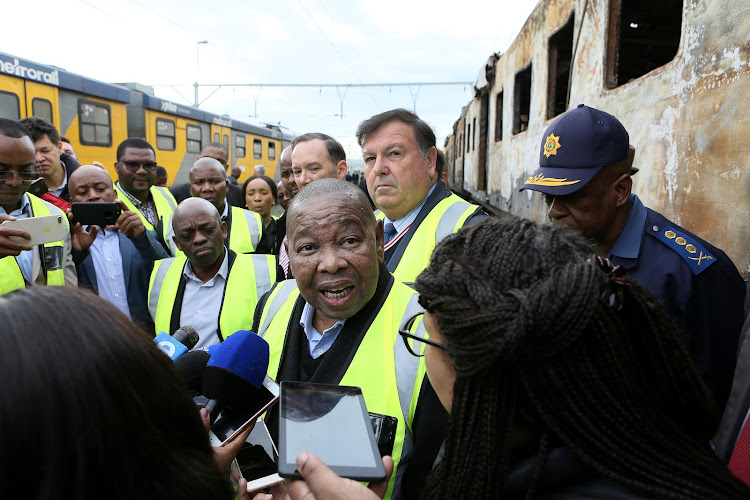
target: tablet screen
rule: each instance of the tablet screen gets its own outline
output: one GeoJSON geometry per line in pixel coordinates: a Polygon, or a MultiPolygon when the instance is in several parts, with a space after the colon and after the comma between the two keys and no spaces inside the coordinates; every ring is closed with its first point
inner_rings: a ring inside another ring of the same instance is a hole
{"type": "Polygon", "coordinates": [[[307,451],[313,453],[340,476],[361,480],[384,480],[385,474],[374,437],[371,424],[360,388],[318,384],[284,382],[281,386],[280,415],[280,451],[279,474],[285,477],[294,477],[296,467],[294,463],[300,452],[307,451]]]}

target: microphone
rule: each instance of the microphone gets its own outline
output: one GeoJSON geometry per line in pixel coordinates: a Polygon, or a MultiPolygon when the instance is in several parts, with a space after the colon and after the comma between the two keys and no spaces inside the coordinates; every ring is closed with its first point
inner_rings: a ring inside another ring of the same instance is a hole
{"type": "Polygon", "coordinates": [[[191,349],[199,342],[199,333],[192,327],[188,326],[184,326],[176,330],[172,336],[162,332],[153,339],[161,349],[174,361],[191,349]]]}
{"type": "Polygon", "coordinates": [[[212,414],[212,422],[215,418],[214,410],[218,403],[225,407],[234,409],[248,406],[261,388],[267,371],[269,360],[269,347],[267,342],[255,333],[243,329],[232,334],[223,342],[219,344],[209,360],[203,375],[202,394],[209,399],[206,409],[212,414]]]}
{"type": "Polygon", "coordinates": [[[174,366],[187,386],[193,396],[199,395],[201,392],[202,383],[205,370],[210,357],[210,353],[204,350],[193,350],[185,354],[174,362],[174,366]]]}

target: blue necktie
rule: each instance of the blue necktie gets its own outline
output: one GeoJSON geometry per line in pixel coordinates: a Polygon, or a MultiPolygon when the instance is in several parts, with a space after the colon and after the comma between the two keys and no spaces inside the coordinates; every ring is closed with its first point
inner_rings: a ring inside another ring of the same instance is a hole
{"type": "Polygon", "coordinates": [[[388,243],[397,233],[397,232],[394,225],[390,222],[385,224],[384,229],[384,243],[388,243]]]}

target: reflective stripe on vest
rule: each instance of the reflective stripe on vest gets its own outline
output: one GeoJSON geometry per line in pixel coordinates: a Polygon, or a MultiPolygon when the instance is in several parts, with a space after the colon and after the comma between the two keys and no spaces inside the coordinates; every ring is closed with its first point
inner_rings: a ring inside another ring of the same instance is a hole
{"type": "Polygon", "coordinates": [[[238,207],[229,207],[232,211],[232,227],[229,236],[229,249],[234,251],[239,254],[253,253],[256,249],[262,233],[263,223],[260,214],[238,207]]]}
{"type": "MultiPolygon", "coordinates": [[[[421,222],[409,241],[407,247],[403,253],[393,274],[396,279],[410,285],[414,282],[416,278],[429,264],[431,255],[436,245],[445,237],[458,231],[470,216],[481,207],[466,202],[455,194],[451,194],[438,203],[421,222]]],[[[379,209],[375,214],[378,219],[384,219],[385,215],[379,209]]]]}
{"type": "MultiPolygon", "coordinates": [[[[64,242],[69,232],[69,223],[66,215],[58,208],[33,195],[27,193],[31,207],[32,217],[54,215],[60,215],[64,221],[64,239],[44,244],[39,259],[44,261],[46,272],[46,284],[52,286],[61,286],[65,284],[64,270],[67,255],[64,242]]],[[[26,282],[14,256],[7,256],[0,259],[0,295],[19,289],[25,288],[26,282]]]]}
{"type": "MultiPolygon", "coordinates": [[[[156,210],[157,218],[164,220],[163,237],[168,242],[172,240],[167,238],[167,220],[170,219],[172,213],[176,209],[177,203],[173,196],[166,187],[153,186],[149,189],[154,201],[154,206],[156,210]]],[[[127,196],[115,184],[114,188],[117,194],[117,198],[123,202],[130,210],[138,214],[146,229],[151,231],[156,232],[155,227],[146,218],[141,211],[137,209],[127,196]]],[[[171,222],[168,226],[171,228],[171,222]]]]}
{"type": "MultiPolygon", "coordinates": [[[[229,249],[239,254],[246,254],[253,253],[257,247],[261,235],[263,224],[260,214],[237,207],[229,207],[232,211],[231,224],[231,228],[227,227],[229,234],[229,249]]],[[[183,254],[177,247],[173,240],[174,232],[172,226],[172,213],[169,217],[164,219],[164,239],[168,243],[171,256],[178,256],[183,254]]]]}
{"type": "MultiPolygon", "coordinates": [[[[422,310],[417,301],[417,292],[401,283],[395,281],[387,298],[370,327],[339,384],[361,387],[369,411],[392,416],[401,415],[392,454],[397,471],[400,458],[412,450],[413,442],[410,429],[425,372],[423,359],[410,355],[398,333],[398,329],[403,327],[409,319],[422,310]]],[[[261,316],[258,334],[267,340],[270,350],[268,375],[275,379],[277,375],[287,329],[299,292],[295,280],[287,280],[277,285],[268,298],[261,316]]],[[[390,496],[398,474],[396,471],[391,479],[386,497],[390,496]]],[[[419,335],[425,335],[421,321],[411,329],[419,335]]]]}
{"type": "MultiPolygon", "coordinates": [[[[252,326],[254,310],[259,298],[268,291],[276,280],[276,264],[274,255],[251,255],[237,254],[227,280],[224,296],[230,300],[227,307],[222,306],[218,322],[223,339],[240,329],[249,330],[252,326]]],[[[149,311],[155,323],[155,331],[171,333],[171,317],[180,281],[187,259],[184,255],[173,258],[156,261],[149,285],[148,300],[149,311]]]]}

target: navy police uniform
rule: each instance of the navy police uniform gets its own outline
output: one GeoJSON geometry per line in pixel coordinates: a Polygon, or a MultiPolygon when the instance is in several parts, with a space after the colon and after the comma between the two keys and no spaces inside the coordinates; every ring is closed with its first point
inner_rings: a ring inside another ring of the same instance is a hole
{"type": "Polygon", "coordinates": [[[628,275],[647,289],[658,298],[679,328],[699,373],[708,384],[721,408],[726,403],[733,378],[739,336],[744,317],[743,311],[745,285],[734,265],[725,253],[665,218],[660,214],[644,206],[636,195],[631,195],[631,212],[624,228],[608,256],[615,264],[624,266],[628,275]]]}
{"type": "MultiPolygon", "coordinates": [[[[733,263],[723,252],[643,205],[636,195],[631,194],[628,219],[608,255],[615,263],[624,267],[628,275],[647,289],[659,299],[680,330],[698,371],[710,387],[721,408],[726,403],[731,385],[744,313],[745,286],[733,263]]],[[[581,189],[605,167],[627,160],[629,156],[629,135],[619,120],[607,113],[581,104],[553,122],[542,137],[539,161],[540,168],[525,182],[521,189],[532,189],[553,197],[567,196],[581,189]]]]}

